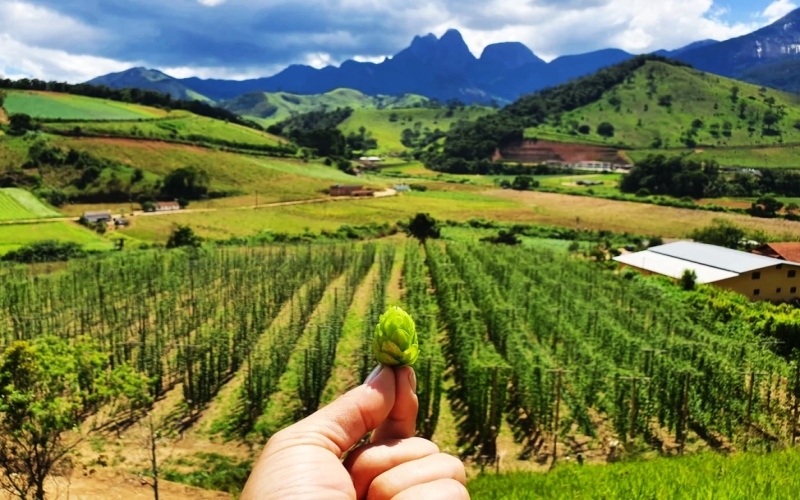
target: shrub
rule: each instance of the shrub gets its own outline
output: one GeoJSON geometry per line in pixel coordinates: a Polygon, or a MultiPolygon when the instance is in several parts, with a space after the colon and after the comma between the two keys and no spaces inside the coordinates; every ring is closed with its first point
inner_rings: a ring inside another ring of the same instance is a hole
{"type": "Polygon", "coordinates": [[[176,248],[185,247],[198,248],[202,243],[202,238],[196,235],[192,229],[188,226],[180,225],[175,228],[170,236],[167,244],[167,248],[176,248]]]}
{"type": "Polygon", "coordinates": [[[615,128],[612,124],[607,122],[603,122],[598,126],[597,131],[598,135],[603,137],[610,138],[615,135],[615,128]]]}
{"type": "Polygon", "coordinates": [[[682,288],[687,291],[691,291],[696,288],[697,276],[696,272],[692,270],[686,269],[683,273],[680,279],[680,283],[682,288]]]}
{"type": "Polygon", "coordinates": [[[70,259],[86,257],[86,253],[81,246],[73,242],[61,242],[53,240],[46,240],[29,244],[6,254],[2,258],[3,261],[17,262],[26,264],[33,263],[53,262],[66,261],[70,259]]]}
{"type": "Polygon", "coordinates": [[[639,188],[641,189],[637,190],[636,195],[638,197],[647,197],[651,195],[650,191],[646,188],[639,188]]]}

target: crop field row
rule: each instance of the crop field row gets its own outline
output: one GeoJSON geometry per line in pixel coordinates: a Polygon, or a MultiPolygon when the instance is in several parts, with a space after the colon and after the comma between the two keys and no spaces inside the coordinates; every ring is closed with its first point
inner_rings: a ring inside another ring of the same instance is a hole
{"type": "MultiPolygon", "coordinates": [[[[798,368],[773,352],[772,346],[740,317],[717,320],[727,298],[723,293],[711,303],[685,301],[681,292],[665,282],[609,273],[589,262],[535,242],[524,248],[500,248],[479,244],[407,243],[402,259],[402,303],[416,319],[422,354],[416,366],[420,401],[418,433],[429,438],[451,433],[462,459],[484,463],[497,461],[500,429],[511,429],[522,460],[554,460],[581,453],[591,457],[613,455],[609,438],[625,444],[626,449],[654,450],[667,455],[709,449],[737,450],[788,445],[796,439],[800,384],[798,368]],[[443,414],[455,423],[439,429],[443,414]]],[[[372,365],[369,345],[374,321],[385,307],[395,260],[394,243],[325,245],[148,252],[70,264],[67,270],[30,280],[23,268],[0,275],[0,343],[54,335],[71,340],[90,334],[117,365],[127,365],[150,378],[153,395],[179,390],[187,417],[216,406],[212,432],[229,441],[261,441],[282,427],[303,418],[362,378],[372,365]],[[372,295],[362,295],[368,282],[372,295]],[[223,391],[235,379],[237,386],[223,391]]]]}
{"type": "Polygon", "coordinates": [[[284,142],[278,137],[236,124],[189,114],[185,112],[173,112],[174,118],[152,121],[74,122],[64,122],[48,124],[47,129],[58,133],[73,134],[78,130],[81,134],[98,136],[127,137],[157,140],[180,140],[194,142],[202,142],[239,144],[245,146],[276,146],[284,142]]]}
{"type": "Polygon", "coordinates": [[[31,193],[22,189],[14,188],[4,188],[0,190],[0,221],[5,220],[20,220],[42,218],[58,217],[60,214],[54,210],[46,206],[31,193]]]}
{"type": "Polygon", "coordinates": [[[38,119],[81,120],[131,120],[159,118],[168,115],[165,111],[150,107],[73,95],[47,92],[19,91],[11,91],[5,101],[4,107],[9,114],[26,114],[38,119]]]}

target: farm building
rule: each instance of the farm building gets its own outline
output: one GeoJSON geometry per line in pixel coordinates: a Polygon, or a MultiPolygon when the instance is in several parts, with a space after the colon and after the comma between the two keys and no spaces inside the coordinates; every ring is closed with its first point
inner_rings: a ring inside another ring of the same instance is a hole
{"type": "Polygon", "coordinates": [[[330,192],[331,196],[338,197],[346,196],[361,197],[370,197],[374,195],[375,190],[359,185],[342,185],[338,184],[330,187],[330,192]]]}
{"type": "Polygon", "coordinates": [[[98,211],[96,212],[85,212],[82,217],[90,223],[109,222],[113,219],[110,211],[98,211]]]}
{"type": "Polygon", "coordinates": [[[176,201],[172,201],[168,202],[157,202],[155,211],[160,212],[177,211],[181,209],[179,203],[176,201]]]}
{"type": "Polygon", "coordinates": [[[679,279],[686,270],[695,271],[699,284],[710,284],[740,293],[754,300],[781,302],[800,299],[798,292],[800,265],[769,257],[710,245],[683,241],[655,247],[645,251],[621,256],[613,259],[623,265],[640,271],[647,275],[661,275],[679,279]]]}
{"type": "Polygon", "coordinates": [[[796,263],[800,263],[800,243],[795,242],[793,243],[773,243],[767,244],[753,250],[753,253],[777,259],[796,263]]]}
{"type": "Polygon", "coordinates": [[[360,157],[359,160],[361,162],[372,163],[376,163],[381,162],[384,160],[380,157],[376,156],[363,156],[365,157],[360,157]]]}

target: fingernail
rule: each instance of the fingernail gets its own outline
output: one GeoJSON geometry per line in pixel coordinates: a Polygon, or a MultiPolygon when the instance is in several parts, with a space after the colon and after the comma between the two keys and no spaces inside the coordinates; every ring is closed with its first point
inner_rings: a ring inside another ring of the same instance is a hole
{"type": "Polygon", "coordinates": [[[365,381],[365,385],[370,383],[376,379],[379,376],[382,371],[385,365],[379,364],[371,373],[367,378],[365,381]]]}
{"type": "Polygon", "coordinates": [[[417,381],[415,372],[413,368],[410,370],[409,377],[409,381],[412,391],[412,392],[416,394],[417,385],[417,381]]]}

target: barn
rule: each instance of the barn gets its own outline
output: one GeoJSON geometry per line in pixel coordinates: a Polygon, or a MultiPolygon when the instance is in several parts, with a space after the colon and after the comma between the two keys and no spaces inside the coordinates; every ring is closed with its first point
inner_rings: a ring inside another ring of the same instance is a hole
{"type": "Polygon", "coordinates": [[[685,241],[681,241],[649,249],[645,251],[620,256],[613,259],[626,267],[633,268],[647,275],[660,275],[678,279],[688,270],[694,271],[700,284],[708,284],[735,291],[757,301],[788,302],[800,299],[798,293],[800,264],[754,254],[711,245],[685,241]]]}

